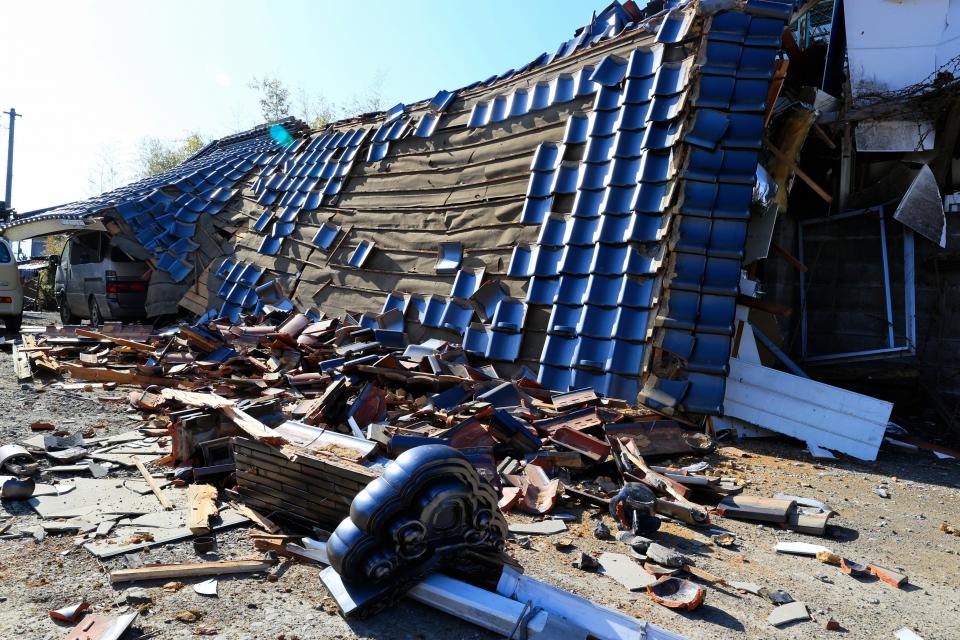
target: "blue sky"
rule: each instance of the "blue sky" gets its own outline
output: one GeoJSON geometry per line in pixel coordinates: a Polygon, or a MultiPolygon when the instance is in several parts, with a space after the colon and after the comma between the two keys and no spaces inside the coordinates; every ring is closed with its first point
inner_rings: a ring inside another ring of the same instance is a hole
{"type": "MultiPolygon", "coordinates": [[[[607,0],[496,0],[479,3],[432,0],[399,2],[261,1],[82,1],[16,2],[4,7],[4,48],[8,53],[0,79],[0,106],[23,113],[16,126],[13,205],[22,212],[85,198],[114,183],[122,184],[134,176],[139,141],[146,136],[176,141],[194,130],[209,139],[253,126],[261,121],[255,93],[247,86],[252,77],[276,76],[288,85],[342,106],[378,85],[385,105],[431,97],[439,89],[452,89],[523,64],[546,50],[554,49],[607,4],[607,0]]],[[[0,161],[5,167],[6,121],[4,116],[0,161]]]]}

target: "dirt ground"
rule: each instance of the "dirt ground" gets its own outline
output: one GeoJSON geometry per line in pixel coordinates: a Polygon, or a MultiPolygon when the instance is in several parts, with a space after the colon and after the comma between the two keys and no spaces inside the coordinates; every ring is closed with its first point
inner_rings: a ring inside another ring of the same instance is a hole
{"type": "MultiPolygon", "coordinates": [[[[554,536],[534,537],[530,550],[511,543],[508,548],[529,575],[694,639],[755,638],[894,638],[894,631],[907,626],[927,640],[960,638],[960,538],[940,531],[942,521],[960,525],[960,460],[937,460],[926,453],[911,454],[883,451],[877,462],[815,461],[795,442],[768,439],[733,442],[746,456],[712,454],[705,459],[748,485],[744,493],[768,496],[778,491],[823,500],[840,513],[832,521],[835,536],[821,538],[718,517],[713,524],[737,533],[739,545],[733,550],[712,545],[709,532],[665,522],[657,540],[695,559],[697,566],[725,579],[785,590],[808,605],[813,619],[776,630],[765,621],[773,606],[758,596],[738,593],[729,587],[707,586],[705,605],[690,613],[677,613],[651,602],[645,594],[631,593],[608,577],[579,571],[570,565],[581,551],[629,552],[621,542],[595,540],[591,512],[565,504],[556,511],[577,516],[570,524],[576,550],[564,552],[554,548],[554,536]],[[909,586],[899,590],[878,581],[860,581],[814,559],[774,553],[775,543],[788,540],[824,544],[845,557],[903,570],[909,577],[909,586]],[[882,499],[873,489],[885,482],[891,497],[882,499]],[[824,629],[831,617],[841,625],[837,632],[824,629]]],[[[72,535],[49,535],[40,543],[29,537],[0,539],[0,638],[52,639],[65,637],[69,625],[53,622],[47,612],[86,599],[97,614],[129,611],[126,596],[133,589],[145,588],[152,598],[124,638],[191,639],[202,629],[216,630],[214,637],[235,640],[301,640],[327,638],[423,639],[492,638],[487,632],[421,605],[405,601],[369,620],[344,622],[333,610],[315,566],[281,562],[272,572],[219,580],[219,597],[200,596],[188,586],[203,579],[186,578],[187,587],[169,594],[160,588],[166,580],[111,586],[107,572],[127,566],[121,557],[100,563],[72,535]],[[200,620],[186,624],[175,617],[183,610],[196,611],[200,620]]],[[[137,427],[140,418],[123,403],[100,402],[98,396],[118,396],[118,392],[56,392],[37,380],[22,387],[15,381],[9,352],[0,352],[0,445],[30,437],[29,423],[44,420],[72,430],[103,423],[98,433],[111,434],[137,427]]],[[[219,559],[240,559],[255,555],[246,527],[216,533],[219,559]]],[[[199,561],[189,541],[159,547],[141,554],[145,563],[199,561]]],[[[40,522],[26,503],[2,501],[0,524],[13,521],[7,535],[40,522]]],[[[27,313],[26,323],[41,324],[51,317],[27,313]]],[[[136,471],[118,471],[110,477],[134,477],[136,471]]]]}

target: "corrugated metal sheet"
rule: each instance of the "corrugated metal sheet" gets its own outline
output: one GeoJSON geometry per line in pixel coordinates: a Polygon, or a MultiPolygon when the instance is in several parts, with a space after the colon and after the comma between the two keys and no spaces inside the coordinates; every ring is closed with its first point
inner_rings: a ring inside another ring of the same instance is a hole
{"type": "Polygon", "coordinates": [[[756,425],[865,460],[874,460],[884,436],[893,405],[887,402],[731,357],[724,402],[724,414],[756,425]]]}

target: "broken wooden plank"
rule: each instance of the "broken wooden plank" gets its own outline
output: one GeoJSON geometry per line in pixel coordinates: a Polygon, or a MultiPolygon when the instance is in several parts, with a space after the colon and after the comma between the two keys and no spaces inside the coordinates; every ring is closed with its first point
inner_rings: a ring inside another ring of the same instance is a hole
{"type": "Polygon", "coordinates": [[[217,349],[222,346],[222,342],[206,337],[186,326],[181,326],[178,333],[190,343],[201,350],[209,353],[217,349]]]}
{"type": "Polygon", "coordinates": [[[175,379],[145,375],[123,371],[108,369],[92,368],[68,364],[61,364],[60,369],[72,378],[84,380],[115,382],[125,384],[134,384],[142,386],[156,385],[166,387],[173,387],[179,385],[179,381],[175,379]]]}
{"type": "Polygon", "coordinates": [[[175,399],[190,406],[205,407],[219,409],[250,437],[259,442],[274,445],[281,445],[286,443],[285,439],[275,433],[260,421],[235,406],[231,400],[213,393],[200,393],[177,390],[165,389],[160,392],[164,398],[175,399]]]}
{"type": "Polygon", "coordinates": [[[261,422],[235,406],[226,406],[221,408],[225,415],[231,419],[234,423],[250,437],[259,442],[278,446],[287,442],[284,438],[276,434],[269,428],[261,422]]]}
{"type": "Polygon", "coordinates": [[[195,535],[204,535],[210,532],[209,519],[217,514],[216,500],[217,496],[217,490],[214,486],[207,484],[193,484],[188,487],[188,501],[189,505],[188,520],[188,527],[195,535]]]}
{"type": "Polygon", "coordinates": [[[234,508],[247,517],[257,525],[269,533],[274,534],[281,530],[281,528],[269,519],[247,506],[242,504],[235,504],[234,508]]]}
{"type": "Polygon", "coordinates": [[[12,348],[12,353],[14,364],[15,374],[18,381],[22,381],[32,378],[32,372],[30,364],[30,360],[26,353],[23,353],[17,345],[13,343],[12,348]]]}
{"type": "Polygon", "coordinates": [[[75,332],[77,336],[95,339],[109,342],[138,351],[146,353],[152,353],[156,350],[154,346],[147,344],[90,330],[78,328],[75,332]]]}
{"type": "Polygon", "coordinates": [[[234,560],[197,563],[151,565],[132,569],[120,569],[110,573],[110,579],[112,583],[125,582],[140,580],[149,580],[212,575],[219,575],[260,572],[268,570],[271,566],[271,562],[266,560],[234,560]]]}
{"type": "Polygon", "coordinates": [[[218,409],[235,403],[231,400],[213,393],[201,393],[167,388],[162,390],[160,394],[163,398],[176,400],[188,406],[212,408],[218,409]]]}
{"type": "Polygon", "coordinates": [[[50,349],[47,347],[38,347],[36,343],[36,337],[32,335],[23,334],[24,350],[29,353],[29,357],[35,367],[53,373],[60,373],[60,366],[56,359],[46,352],[39,349],[50,349]]]}
{"type": "Polygon", "coordinates": [[[807,272],[809,268],[784,248],[775,242],[771,242],[771,248],[783,258],[795,269],[800,272],[807,272]]]}
{"type": "Polygon", "coordinates": [[[141,461],[135,457],[133,457],[134,464],[140,472],[149,487],[165,510],[172,510],[173,506],[169,500],[162,492],[162,491],[141,461]]]}
{"type": "Polygon", "coordinates": [[[782,162],[788,166],[791,171],[805,183],[827,203],[832,203],[833,197],[827,192],[807,174],[791,159],[768,139],[765,136],[764,142],[768,149],[782,162]]]}

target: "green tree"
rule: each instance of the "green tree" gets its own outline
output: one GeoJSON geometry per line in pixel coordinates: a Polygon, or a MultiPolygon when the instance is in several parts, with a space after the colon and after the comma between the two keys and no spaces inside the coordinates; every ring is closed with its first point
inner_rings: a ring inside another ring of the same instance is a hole
{"type": "Polygon", "coordinates": [[[143,177],[155,175],[170,170],[178,165],[202,148],[206,144],[198,133],[191,133],[184,139],[171,143],[155,138],[144,138],[140,144],[140,172],[143,177]]]}
{"type": "Polygon", "coordinates": [[[382,94],[383,86],[385,79],[385,73],[381,69],[372,79],[368,86],[361,92],[353,96],[344,109],[345,115],[350,116],[355,116],[382,111],[386,108],[382,94]]]}
{"type": "Polygon", "coordinates": [[[337,106],[321,95],[312,94],[302,87],[298,87],[296,95],[298,117],[315,129],[321,129],[340,117],[337,106]]]}
{"type": "Polygon", "coordinates": [[[321,94],[312,93],[300,86],[293,92],[277,77],[253,78],[248,87],[257,93],[263,120],[269,123],[294,115],[315,129],[321,129],[340,118],[374,112],[383,111],[382,87],[385,76],[380,71],[363,92],[356,94],[344,105],[332,102],[321,94]]]}
{"type": "Polygon", "coordinates": [[[269,123],[276,122],[290,115],[290,91],[278,77],[264,77],[260,79],[254,77],[248,86],[259,93],[259,102],[264,121],[269,123]]]}

